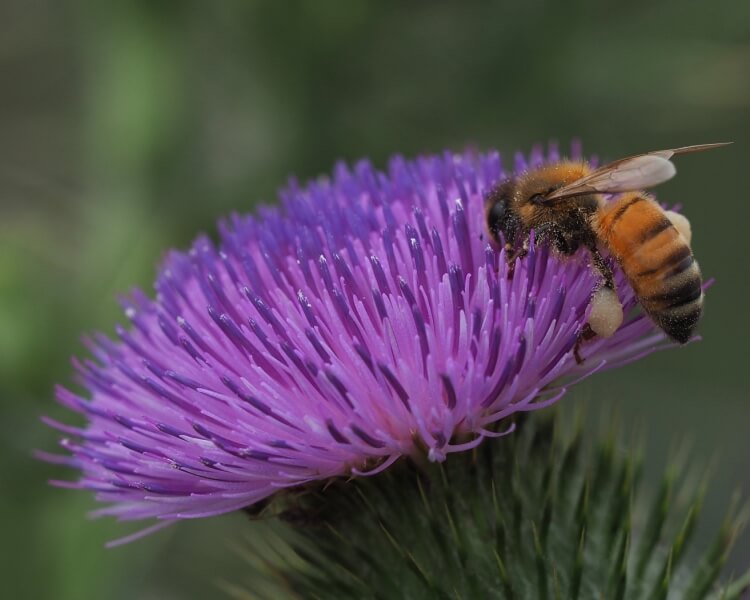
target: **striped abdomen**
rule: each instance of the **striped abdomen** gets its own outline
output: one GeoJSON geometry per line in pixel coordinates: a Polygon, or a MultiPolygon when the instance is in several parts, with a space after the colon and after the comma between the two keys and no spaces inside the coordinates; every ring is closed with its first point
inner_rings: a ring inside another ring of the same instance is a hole
{"type": "Polygon", "coordinates": [[[669,337],[680,343],[686,343],[690,338],[702,314],[703,299],[701,274],[687,241],[677,230],[657,203],[642,194],[630,193],[607,206],[597,215],[595,225],[600,236],[620,264],[642,307],[669,337]]]}

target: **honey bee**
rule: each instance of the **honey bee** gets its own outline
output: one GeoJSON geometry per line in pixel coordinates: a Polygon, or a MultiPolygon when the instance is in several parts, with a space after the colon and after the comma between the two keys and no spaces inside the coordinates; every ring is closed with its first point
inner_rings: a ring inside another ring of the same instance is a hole
{"type": "Polygon", "coordinates": [[[560,255],[571,256],[582,247],[590,252],[593,268],[602,278],[593,295],[589,321],[582,331],[575,349],[576,359],[581,362],[580,345],[596,335],[607,337],[613,334],[623,321],[622,309],[616,293],[613,272],[601,251],[610,254],[620,266],[644,311],[673,340],[683,345],[690,339],[702,314],[703,298],[701,273],[691,251],[689,222],[683,216],[664,209],[644,191],[673,177],[677,171],[670,160],[675,155],[706,150],[726,145],[717,143],[656,151],[624,158],[595,169],[584,162],[564,161],[543,165],[502,182],[489,193],[485,204],[488,230],[496,244],[504,245],[510,278],[517,260],[527,253],[532,229],[538,242],[547,242],[560,255]],[[605,199],[604,195],[617,194],[613,199],[605,199]]]}

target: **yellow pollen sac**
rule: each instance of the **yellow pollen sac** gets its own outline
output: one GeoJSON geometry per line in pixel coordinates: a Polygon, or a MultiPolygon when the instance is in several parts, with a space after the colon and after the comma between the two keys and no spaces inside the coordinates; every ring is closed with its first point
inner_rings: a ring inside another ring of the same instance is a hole
{"type": "Polygon", "coordinates": [[[683,237],[689,245],[692,237],[691,226],[689,220],[682,214],[667,210],[665,213],[667,217],[674,226],[683,237]]]}
{"type": "Polygon", "coordinates": [[[608,287],[601,287],[594,294],[591,301],[592,306],[588,323],[592,330],[598,335],[605,338],[611,337],[620,326],[623,320],[623,308],[615,291],[608,287]]]}

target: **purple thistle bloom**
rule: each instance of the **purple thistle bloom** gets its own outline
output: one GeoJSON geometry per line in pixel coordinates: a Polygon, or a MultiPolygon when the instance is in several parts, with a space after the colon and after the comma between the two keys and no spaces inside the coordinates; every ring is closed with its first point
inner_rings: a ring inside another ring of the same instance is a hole
{"type": "MultiPolygon", "coordinates": [[[[612,338],[589,341],[582,350],[586,361],[579,366],[572,355],[577,336],[587,319],[591,294],[597,282],[585,251],[566,261],[533,244],[509,281],[503,254],[488,244],[482,198],[505,177],[498,152],[390,160],[387,174],[375,170],[368,162],[336,167],[333,176],[300,188],[294,181],[282,195],[282,207],[260,209],[258,217],[234,215],[219,224],[220,246],[201,236],[188,253],[170,252],[157,280],[155,301],[137,291],[123,304],[131,327],[117,327],[118,342],[99,335],[89,345],[96,360],[73,361],[91,398],[86,399],[60,386],[58,401],[87,418],[84,429],[44,420],[70,436],[60,442],[70,455],[45,457],[82,471],[79,481],[56,484],[95,491],[97,499],[111,505],[96,512],[129,520],[157,517],[168,521],[219,514],[255,503],[282,489],[337,476],[370,474],[383,470],[400,457],[425,452],[433,462],[511,430],[499,422],[515,412],[539,409],[560,399],[570,381],[630,361],[667,343],[663,334],[635,307],[633,293],[618,270],[617,283],[627,320],[612,338]]],[[[515,172],[560,158],[553,146],[546,156],[539,148],[527,159],[517,154],[515,172]]]]}

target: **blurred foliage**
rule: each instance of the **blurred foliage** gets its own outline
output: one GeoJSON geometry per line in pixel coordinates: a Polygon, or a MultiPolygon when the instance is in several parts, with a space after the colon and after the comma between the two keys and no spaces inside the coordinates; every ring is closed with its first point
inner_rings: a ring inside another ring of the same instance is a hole
{"type": "MultiPolygon", "coordinates": [[[[748,161],[750,90],[750,3],[688,0],[462,2],[264,1],[202,3],[191,1],[2,0],[0,13],[0,453],[2,533],[0,556],[5,595],[15,598],[202,598],[220,595],[215,582],[244,569],[228,548],[247,527],[239,515],[183,524],[122,549],[103,552],[102,543],[131,530],[110,522],[89,523],[81,517],[94,502],[84,494],[49,489],[44,480],[67,474],[31,459],[31,448],[53,449],[56,436],[37,421],[40,414],[69,418],[52,400],[53,383],[70,381],[69,354],[83,353],[79,333],[99,329],[110,333],[121,315],[114,297],[134,284],[150,290],[156,262],[167,247],[184,246],[201,230],[213,234],[217,216],[274,200],[276,190],[292,172],[303,179],[328,171],[335,160],[369,156],[379,165],[394,151],[408,155],[470,145],[510,152],[550,138],[584,140],[584,148],[610,158],[651,149],[730,139],[738,143],[730,149],[679,159],[680,177],[659,189],[660,199],[684,203],[694,229],[694,247],[705,273],[716,277],[701,330],[705,341],[593,379],[576,396],[596,398],[591,424],[599,428],[613,409],[642,425],[649,444],[644,479],[654,484],[668,446],[684,436],[693,440],[695,457],[718,457],[705,506],[708,517],[695,536],[708,544],[708,532],[717,529],[727,497],[750,479],[747,467],[748,392],[744,375],[750,286],[743,247],[750,210],[740,176],[748,161]]],[[[745,537],[729,570],[741,568],[750,554],[750,541],[745,537]]]]}
{"type": "Polygon", "coordinates": [[[519,416],[517,431],[506,439],[485,441],[474,450],[458,454],[444,463],[417,465],[403,460],[379,476],[331,483],[327,488],[279,497],[267,509],[292,521],[293,527],[278,530],[276,541],[264,544],[265,564],[252,559],[260,552],[258,544],[247,544],[249,587],[226,586],[236,600],[286,598],[286,590],[294,590],[296,598],[343,600],[560,598],[587,600],[613,599],[739,600],[750,585],[750,570],[731,583],[717,581],[743,519],[729,514],[709,547],[697,550],[691,546],[705,488],[693,479],[693,466],[670,464],[652,498],[644,497],[640,484],[642,453],[616,450],[616,434],[583,434],[580,422],[571,434],[552,411],[519,416]],[[277,589],[261,594],[259,582],[277,583],[277,589]]]}

